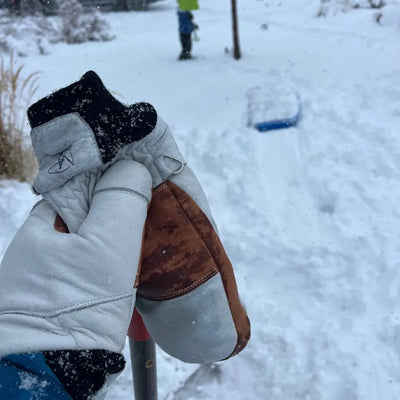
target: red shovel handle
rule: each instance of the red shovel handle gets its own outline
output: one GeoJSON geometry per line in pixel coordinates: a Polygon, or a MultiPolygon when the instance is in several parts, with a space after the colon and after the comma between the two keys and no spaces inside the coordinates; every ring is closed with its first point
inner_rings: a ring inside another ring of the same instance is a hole
{"type": "Polygon", "coordinates": [[[128,337],[134,340],[139,341],[145,341],[150,339],[151,338],[145,326],[142,318],[136,308],[135,307],[132,317],[128,331],[128,337]]]}
{"type": "Polygon", "coordinates": [[[135,308],[128,331],[133,379],[135,396],[135,400],[157,400],[157,383],[156,360],[156,353],[155,344],[148,332],[139,313],[135,308]]]}

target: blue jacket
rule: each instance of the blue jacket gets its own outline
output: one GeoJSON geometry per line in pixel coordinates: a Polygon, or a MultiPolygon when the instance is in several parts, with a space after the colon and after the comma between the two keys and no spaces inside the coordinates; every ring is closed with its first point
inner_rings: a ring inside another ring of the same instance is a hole
{"type": "Polygon", "coordinates": [[[192,33],[194,29],[193,16],[191,12],[187,11],[183,11],[179,10],[178,12],[179,26],[179,32],[184,34],[188,34],[192,33]]]}
{"type": "Polygon", "coordinates": [[[33,399],[48,400],[72,400],[71,396],[67,393],[61,383],[47,364],[42,353],[37,353],[33,354],[15,354],[0,358],[0,400],[29,400],[33,399]]]}

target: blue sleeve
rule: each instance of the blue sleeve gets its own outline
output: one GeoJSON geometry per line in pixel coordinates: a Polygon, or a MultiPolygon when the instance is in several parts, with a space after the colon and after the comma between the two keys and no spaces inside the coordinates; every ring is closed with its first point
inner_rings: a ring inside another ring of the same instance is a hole
{"type": "Polygon", "coordinates": [[[42,353],[36,353],[32,354],[14,354],[0,358],[0,400],[29,400],[33,399],[54,400],[72,400],[71,396],[67,393],[61,383],[47,364],[42,353]]]}

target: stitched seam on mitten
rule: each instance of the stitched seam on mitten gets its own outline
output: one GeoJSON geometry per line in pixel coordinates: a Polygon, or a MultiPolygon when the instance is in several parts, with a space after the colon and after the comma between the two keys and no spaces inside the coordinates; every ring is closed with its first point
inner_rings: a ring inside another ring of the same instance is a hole
{"type": "Polygon", "coordinates": [[[150,201],[151,200],[141,193],[132,189],[130,189],[122,187],[109,187],[111,188],[106,188],[97,190],[93,193],[93,197],[97,194],[98,194],[111,191],[127,194],[134,196],[146,202],[146,204],[150,202],[150,201]]]}
{"type": "Polygon", "coordinates": [[[192,291],[219,273],[218,269],[214,267],[214,269],[200,279],[193,283],[189,286],[185,288],[163,296],[147,296],[141,295],[142,297],[147,299],[150,300],[167,300],[178,297],[192,291]]]}
{"type": "Polygon", "coordinates": [[[1,311],[0,315],[12,314],[33,316],[47,318],[55,317],[61,314],[75,311],[81,309],[87,308],[96,305],[117,301],[133,296],[133,290],[124,294],[96,299],[74,304],[61,308],[48,312],[42,312],[31,310],[27,311],[15,310],[9,310],[1,311]]]}

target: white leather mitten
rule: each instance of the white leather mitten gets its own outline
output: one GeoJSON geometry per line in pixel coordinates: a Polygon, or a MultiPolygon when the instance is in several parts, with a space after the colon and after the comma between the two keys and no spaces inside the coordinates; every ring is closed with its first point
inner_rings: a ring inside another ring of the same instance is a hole
{"type": "Polygon", "coordinates": [[[76,233],[64,234],[55,229],[56,211],[44,200],[35,206],[27,220],[19,230],[5,253],[0,269],[0,355],[48,350],[74,350],[101,349],[120,352],[124,346],[126,334],[132,313],[135,293],[133,289],[141,250],[142,236],[148,205],[151,195],[151,177],[147,169],[135,161],[125,160],[116,163],[106,171],[95,186],[88,213],[76,233]]]}
{"type": "Polygon", "coordinates": [[[151,173],[153,182],[153,194],[145,226],[139,282],[137,291],[136,306],[150,334],[158,345],[167,353],[185,362],[202,363],[221,360],[234,356],[244,349],[250,337],[250,323],[243,305],[240,300],[232,265],[219,238],[206,197],[199,182],[192,171],[187,165],[166,123],[157,114],[157,122],[153,131],[143,138],[121,149],[119,155],[132,158],[142,163],[151,173]]]}

